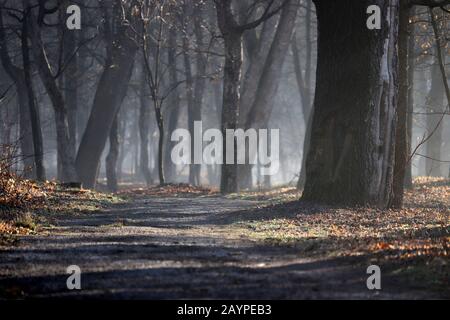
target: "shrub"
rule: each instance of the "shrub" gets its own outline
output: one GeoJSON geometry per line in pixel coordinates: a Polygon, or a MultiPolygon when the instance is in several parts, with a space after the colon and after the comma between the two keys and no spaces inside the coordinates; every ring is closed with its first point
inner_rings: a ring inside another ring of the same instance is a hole
{"type": "Polygon", "coordinates": [[[39,197],[39,189],[37,185],[28,180],[23,179],[22,177],[15,173],[13,169],[18,160],[18,156],[16,154],[16,148],[9,145],[0,145],[0,209],[23,208],[37,200],[39,197]]]}

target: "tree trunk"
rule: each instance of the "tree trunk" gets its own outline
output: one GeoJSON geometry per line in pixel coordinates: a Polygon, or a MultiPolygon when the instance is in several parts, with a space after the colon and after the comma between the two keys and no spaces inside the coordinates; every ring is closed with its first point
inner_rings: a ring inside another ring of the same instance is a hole
{"type": "Polygon", "coordinates": [[[280,81],[281,73],[286,55],[290,46],[300,1],[296,0],[289,0],[281,12],[280,21],[264,66],[255,97],[246,120],[245,128],[259,128],[268,124],[273,108],[280,81]]]}
{"type": "Polygon", "coordinates": [[[305,37],[306,45],[306,59],[304,83],[304,93],[302,96],[302,101],[305,120],[306,124],[305,137],[303,143],[303,153],[301,166],[299,175],[299,179],[297,183],[297,189],[303,189],[305,184],[306,178],[306,159],[309,152],[311,135],[312,127],[312,120],[313,106],[311,103],[311,88],[312,84],[311,81],[312,59],[312,42],[311,38],[312,14],[312,0],[308,0],[307,4],[306,21],[305,20],[306,28],[306,33],[305,37]]]}
{"type": "Polygon", "coordinates": [[[139,118],[139,123],[140,145],[140,172],[143,176],[148,187],[152,184],[151,174],[149,168],[149,140],[148,138],[150,134],[149,126],[150,116],[150,104],[149,99],[146,98],[147,89],[147,85],[145,81],[145,72],[142,70],[141,79],[140,101],[139,118]]]}
{"type": "MultiPolygon", "coordinates": [[[[204,39],[203,32],[201,24],[202,15],[200,9],[197,8],[195,12],[194,23],[194,32],[196,40],[197,47],[197,51],[195,55],[196,72],[196,76],[194,84],[194,93],[193,100],[194,104],[195,112],[193,117],[195,121],[202,121],[202,110],[206,79],[206,73],[207,63],[205,55],[200,51],[204,49],[204,39]]],[[[202,166],[199,164],[195,164],[190,167],[193,171],[194,185],[201,185],[201,170],[202,166]]]]}
{"type": "MultiPolygon", "coordinates": [[[[241,92],[241,106],[239,114],[239,125],[245,127],[246,120],[248,116],[252,103],[255,99],[257,93],[259,81],[264,68],[264,64],[267,58],[268,53],[270,50],[272,41],[276,28],[277,18],[273,17],[265,22],[262,29],[256,49],[251,51],[254,53],[251,57],[249,66],[244,76],[241,92]]],[[[249,164],[248,154],[246,157],[246,164],[239,166],[240,189],[251,189],[253,185],[252,176],[252,170],[253,166],[249,164]]]]}
{"type": "MultiPolygon", "coordinates": [[[[247,116],[245,124],[245,129],[254,128],[267,128],[273,108],[275,99],[278,89],[282,72],[284,61],[290,45],[295,25],[299,1],[297,0],[290,0],[282,10],[278,26],[264,65],[261,76],[258,82],[257,89],[253,102],[247,116]]],[[[242,171],[248,171],[242,174],[245,178],[251,176],[251,170],[252,166],[247,165],[242,167],[242,171]]]]}
{"type": "MultiPolygon", "coordinates": [[[[20,140],[22,155],[24,158],[24,164],[25,168],[31,168],[31,172],[27,175],[31,177],[35,171],[37,180],[45,180],[45,171],[43,161],[43,154],[41,125],[39,119],[39,114],[35,104],[34,95],[31,84],[31,67],[29,63],[29,57],[26,62],[24,56],[24,69],[21,69],[13,64],[10,58],[4,31],[2,13],[0,9],[0,55],[3,68],[11,79],[15,82],[19,111],[20,140]],[[27,69],[28,74],[25,73],[25,69],[27,69]]],[[[27,38],[27,34],[22,32],[22,53],[29,55],[27,38]]],[[[23,27],[27,25],[24,22],[23,27]]]]}
{"type": "Polygon", "coordinates": [[[34,15],[30,13],[29,20],[27,17],[28,27],[30,34],[33,55],[36,63],[39,75],[50,99],[55,113],[56,131],[57,141],[58,161],[60,161],[61,173],[60,180],[64,182],[73,182],[78,181],[74,165],[74,159],[75,151],[70,143],[70,138],[67,113],[65,102],[62,94],[57,85],[50,66],[41,36],[41,32],[39,24],[34,15]]]}
{"type": "Polygon", "coordinates": [[[221,122],[221,129],[223,137],[222,146],[224,162],[221,167],[221,182],[220,191],[224,194],[238,192],[237,173],[237,164],[235,160],[233,163],[227,163],[226,159],[228,154],[232,152],[236,157],[236,147],[234,143],[233,150],[226,149],[227,130],[237,130],[240,101],[240,90],[241,72],[243,59],[242,44],[242,31],[236,29],[237,24],[232,14],[231,4],[230,0],[224,1],[216,1],[216,8],[219,27],[224,38],[224,45],[225,57],[223,87],[223,92],[221,122]]]}
{"type": "MultiPolygon", "coordinates": [[[[76,160],[76,166],[79,177],[86,189],[95,187],[96,180],[101,156],[114,120],[119,109],[126,94],[128,86],[133,70],[134,62],[137,51],[137,47],[133,40],[132,41],[123,29],[114,41],[98,85],[93,104],[92,110],[84,133],[82,138],[76,160]]],[[[126,28],[124,25],[120,28],[126,28]]]]}
{"type": "Polygon", "coordinates": [[[427,134],[431,136],[426,145],[426,175],[437,177],[443,176],[440,160],[442,160],[441,152],[442,146],[443,123],[441,122],[442,114],[444,111],[443,103],[444,99],[444,87],[439,66],[436,60],[431,67],[431,86],[426,103],[427,120],[427,134]]]}
{"type": "Polygon", "coordinates": [[[233,150],[228,150],[226,146],[227,129],[236,130],[237,126],[239,109],[239,100],[240,96],[239,92],[240,84],[242,60],[242,38],[241,34],[237,34],[224,32],[225,42],[225,55],[223,101],[221,127],[223,138],[223,156],[224,162],[221,169],[221,192],[225,194],[238,191],[237,176],[237,164],[235,160],[233,163],[226,163],[227,154],[231,152],[236,156],[236,147],[234,143],[233,150]]]}
{"type": "Polygon", "coordinates": [[[119,152],[119,146],[118,123],[118,113],[113,122],[110,132],[109,137],[110,147],[108,155],[106,159],[106,168],[107,184],[109,192],[117,192],[118,188],[117,169],[117,163],[119,152]]]}
{"type": "Polygon", "coordinates": [[[266,21],[263,26],[256,50],[254,50],[254,55],[250,57],[250,62],[247,70],[242,80],[241,97],[241,105],[239,117],[240,126],[244,127],[251,107],[257,93],[259,80],[260,80],[268,54],[270,50],[276,28],[277,22],[278,21],[277,17],[273,17],[266,21]]]}
{"type": "Polygon", "coordinates": [[[192,73],[191,60],[189,54],[190,49],[189,46],[188,32],[187,28],[189,28],[185,22],[185,33],[186,33],[183,37],[183,57],[185,72],[186,95],[188,110],[188,129],[191,135],[191,164],[189,167],[189,183],[193,185],[198,185],[199,170],[198,168],[199,166],[193,163],[194,154],[193,149],[194,151],[194,121],[201,121],[201,114],[199,111],[198,106],[195,105],[194,92],[194,81],[192,73]]]}
{"type": "Polygon", "coordinates": [[[346,205],[371,205],[386,209],[393,196],[392,188],[395,140],[395,110],[397,103],[397,55],[396,48],[398,36],[398,0],[355,1],[347,0],[332,2],[321,0],[315,0],[318,21],[318,66],[310,151],[307,157],[306,170],[306,181],[303,196],[304,200],[346,205]],[[374,3],[382,9],[382,29],[378,31],[370,30],[366,27],[366,8],[374,3]]]}
{"type": "Polygon", "coordinates": [[[19,111],[28,113],[31,122],[31,126],[33,138],[33,143],[34,157],[36,172],[36,177],[38,181],[44,181],[46,178],[43,156],[43,141],[41,124],[39,111],[35,101],[35,96],[33,88],[33,83],[31,73],[31,67],[28,40],[28,27],[26,22],[23,22],[22,37],[21,41],[24,75],[24,79],[20,76],[18,77],[17,86],[25,91],[19,91],[19,104],[24,104],[26,99],[28,103],[28,111],[24,107],[19,111]],[[26,92],[27,99],[24,98],[20,92],[26,92]]]}
{"type": "Polygon", "coordinates": [[[408,108],[408,37],[409,13],[410,9],[408,0],[400,0],[399,19],[398,55],[399,71],[398,69],[399,83],[399,87],[397,111],[396,137],[395,148],[395,160],[393,180],[393,198],[390,206],[394,208],[401,208],[403,205],[404,191],[404,185],[406,173],[407,160],[410,152],[408,148],[407,118],[408,108]]]}
{"type": "Polygon", "coordinates": [[[297,189],[300,190],[304,189],[304,188],[306,181],[306,164],[307,156],[309,152],[311,145],[311,139],[313,120],[314,112],[314,108],[311,108],[309,116],[307,120],[304,142],[302,160],[299,177],[299,179],[297,183],[297,189]]]}
{"type": "MultiPolygon", "coordinates": [[[[175,144],[170,139],[172,133],[176,128],[178,123],[180,110],[180,100],[179,91],[176,87],[171,93],[168,106],[166,108],[166,113],[168,121],[168,125],[166,138],[165,159],[165,176],[168,182],[173,182],[176,168],[171,160],[171,150],[175,144]]],[[[178,84],[177,64],[176,51],[177,45],[176,36],[177,38],[176,29],[171,28],[169,32],[168,47],[167,51],[168,57],[168,71],[169,83],[172,87],[178,84]]]]}
{"type": "Polygon", "coordinates": [[[158,143],[158,173],[160,186],[165,184],[164,165],[164,139],[165,141],[164,132],[164,121],[163,116],[161,111],[162,107],[162,106],[158,101],[154,101],[155,113],[159,134],[158,143]]]}
{"type": "MultiPolygon", "coordinates": [[[[415,23],[409,23],[408,32],[409,30],[408,47],[408,94],[407,101],[408,105],[407,118],[407,144],[408,156],[412,149],[413,122],[414,102],[414,85],[415,63],[415,23]]],[[[405,188],[409,189],[413,189],[412,166],[412,158],[407,163],[406,167],[405,182],[405,188]]],[[[415,17],[416,11],[414,7],[410,9],[410,16],[415,17]]]]}
{"type": "MultiPolygon", "coordinates": [[[[67,32],[64,32],[63,43],[64,64],[68,66],[64,69],[63,80],[65,91],[65,99],[67,107],[69,134],[71,147],[76,154],[77,144],[77,121],[78,99],[78,54],[75,53],[77,49],[77,31],[71,30],[67,32]]],[[[65,25],[63,22],[63,26],[65,29],[65,25]]]]}

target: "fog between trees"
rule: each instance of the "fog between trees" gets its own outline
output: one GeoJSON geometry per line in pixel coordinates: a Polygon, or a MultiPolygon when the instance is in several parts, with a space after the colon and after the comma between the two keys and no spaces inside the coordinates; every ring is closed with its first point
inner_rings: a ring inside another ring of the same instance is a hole
{"type": "Polygon", "coordinates": [[[217,187],[225,194],[250,189],[260,190],[286,185],[304,188],[303,199],[319,202],[383,207],[401,206],[404,187],[410,187],[413,175],[449,176],[450,144],[448,70],[450,17],[447,1],[386,0],[338,1],[281,0],[245,1],[219,0],[61,1],[2,1],[0,5],[0,96],[0,144],[17,146],[19,157],[14,169],[35,180],[56,179],[63,182],[81,182],[84,187],[115,191],[128,185],[179,183],[217,187]],[[227,129],[279,129],[280,170],[274,175],[262,175],[260,165],[225,164],[207,165],[203,164],[175,165],[170,154],[176,144],[170,137],[175,130],[185,128],[194,138],[194,123],[202,120],[203,129],[221,130],[224,147],[227,129]],[[66,20],[73,16],[65,10],[72,4],[80,8],[81,30],[69,30],[66,20]],[[381,14],[381,29],[369,30],[367,7],[377,5],[381,14]]]}

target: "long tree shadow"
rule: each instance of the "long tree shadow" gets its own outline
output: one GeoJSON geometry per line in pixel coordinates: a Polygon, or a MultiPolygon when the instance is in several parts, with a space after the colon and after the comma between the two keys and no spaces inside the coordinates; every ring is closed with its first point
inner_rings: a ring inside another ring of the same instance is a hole
{"type": "Polygon", "coordinates": [[[399,287],[396,278],[388,275],[383,278],[384,292],[373,293],[367,289],[365,267],[362,262],[366,261],[367,257],[350,258],[342,257],[333,259],[295,263],[288,263],[280,266],[264,267],[253,267],[205,265],[193,267],[167,267],[119,269],[82,273],[82,291],[69,291],[66,286],[67,275],[61,270],[60,274],[45,276],[27,276],[10,279],[0,279],[0,296],[4,298],[40,298],[44,297],[63,298],[81,298],[85,297],[107,299],[273,299],[327,298],[338,299],[385,298],[401,298],[408,297],[407,290],[416,290],[415,294],[424,297],[423,289],[413,284],[407,287],[403,284],[399,287]]]}

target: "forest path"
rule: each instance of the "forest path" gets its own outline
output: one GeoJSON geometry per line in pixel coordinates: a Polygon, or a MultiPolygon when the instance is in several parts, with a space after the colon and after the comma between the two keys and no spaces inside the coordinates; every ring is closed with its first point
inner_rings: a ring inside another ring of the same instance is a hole
{"type": "Polygon", "coordinates": [[[182,198],[152,198],[138,199],[126,204],[115,205],[108,209],[95,213],[54,217],[53,225],[37,235],[22,237],[15,247],[0,248],[0,297],[76,297],[152,299],[204,298],[285,299],[312,298],[418,298],[424,296],[406,294],[393,284],[394,291],[373,292],[366,288],[366,265],[364,258],[314,259],[302,257],[297,248],[271,245],[249,239],[236,228],[236,222],[256,218],[247,210],[259,206],[261,202],[212,196],[182,198]],[[82,290],[69,291],[66,286],[66,268],[70,265],[78,265],[82,271],[82,290]]]}

